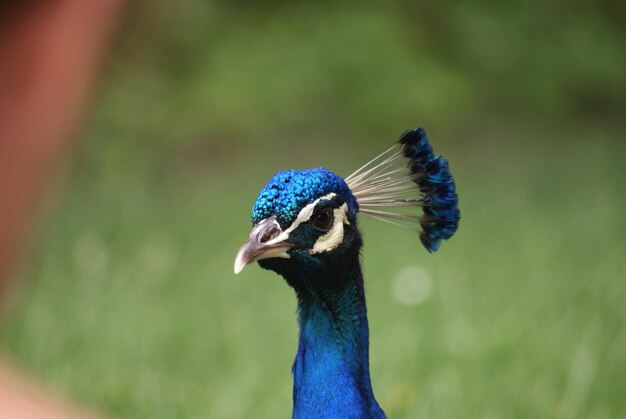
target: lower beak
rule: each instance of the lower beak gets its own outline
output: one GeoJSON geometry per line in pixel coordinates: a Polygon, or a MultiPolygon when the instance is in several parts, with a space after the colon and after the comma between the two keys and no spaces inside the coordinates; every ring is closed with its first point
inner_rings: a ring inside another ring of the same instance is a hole
{"type": "Polygon", "coordinates": [[[240,248],[236,256],[234,264],[234,273],[237,274],[241,272],[247,264],[260,260],[270,258],[289,258],[287,251],[293,246],[285,241],[288,237],[282,230],[279,225],[274,216],[272,216],[260,222],[255,226],[250,234],[249,238],[240,248]]]}

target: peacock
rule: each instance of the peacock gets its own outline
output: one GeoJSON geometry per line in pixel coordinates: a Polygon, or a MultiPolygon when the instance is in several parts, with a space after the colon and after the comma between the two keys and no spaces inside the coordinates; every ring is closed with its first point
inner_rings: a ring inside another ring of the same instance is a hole
{"type": "Polygon", "coordinates": [[[236,255],[234,270],[237,275],[249,263],[257,261],[261,267],[279,273],[296,292],[299,340],[293,368],[293,418],[384,418],[385,414],[374,397],[369,370],[369,333],[363,275],[360,260],[362,237],[357,227],[357,214],[361,213],[376,219],[414,229],[420,225],[419,239],[428,252],[433,252],[457,231],[460,215],[455,184],[446,160],[441,156],[435,155],[423,127],[405,131],[393,146],[344,179],[323,167],[277,172],[260,192],[252,210],[252,231],[236,255]],[[420,207],[422,214],[417,214],[415,207],[420,207]]]}

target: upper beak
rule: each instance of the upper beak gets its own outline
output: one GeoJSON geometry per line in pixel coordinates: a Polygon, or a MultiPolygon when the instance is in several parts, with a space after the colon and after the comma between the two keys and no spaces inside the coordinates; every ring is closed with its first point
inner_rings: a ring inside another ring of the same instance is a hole
{"type": "Polygon", "coordinates": [[[284,241],[289,237],[280,227],[274,216],[272,216],[256,224],[250,234],[249,238],[240,248],[236,256],[234,264],[234,273],[237,274],[241,272],[247,264],[263,259],[278,257],[285,258],[291,257],[287,252],[293,245],[284,241]]]}

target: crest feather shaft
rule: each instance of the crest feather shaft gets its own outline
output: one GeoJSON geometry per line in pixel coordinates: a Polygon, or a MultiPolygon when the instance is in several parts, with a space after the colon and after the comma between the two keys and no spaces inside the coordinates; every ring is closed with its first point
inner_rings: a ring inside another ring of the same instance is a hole
{"type": "Polygon", "coordinates": [[[441,156],[435,155],[423,127],[405,131],[396,144],[371,160],[345,179],[357,201],[360,212],[370,217],[397,225],[412,228],[417,225],[421,227],[420,240],[427,250],[432,252],[438,249],[442,240],[449,239],[457,230],[460,214],[454,179],[451,174],[446,160],[441,156]],[[414,212],[413,207],[422,207],[422,215],[414,212]]]}

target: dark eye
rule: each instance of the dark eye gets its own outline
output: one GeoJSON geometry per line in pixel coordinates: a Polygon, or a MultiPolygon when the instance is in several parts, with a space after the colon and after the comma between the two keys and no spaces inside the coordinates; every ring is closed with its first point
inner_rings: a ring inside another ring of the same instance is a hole
{"type": "Polygon", "coordinates": [[[311,225],[316,229],[320,231],[325,232],[329,231],[333,225],[334,221],[334,213],[332,208],[325,208],[320,211],[316,212],[313,216],[310,221],[311,225]]]}

